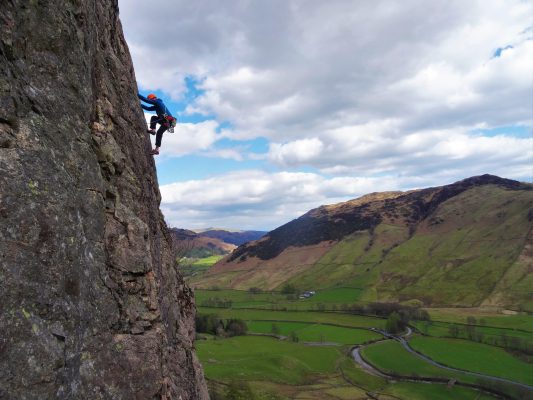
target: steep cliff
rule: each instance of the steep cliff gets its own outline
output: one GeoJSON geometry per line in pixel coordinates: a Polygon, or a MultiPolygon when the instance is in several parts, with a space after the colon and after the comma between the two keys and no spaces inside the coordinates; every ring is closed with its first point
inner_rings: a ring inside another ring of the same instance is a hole
{"type": "Polygon", "coordinates": [[[136,96],[136,83],[129,52],[122,33],[116,0],[3,0],[0,12],[0,399],[203,399],[208,397],[202,372],[194,352],[194,306],[192,294],[174,267],[173,243],[159,209],[160,195],[145,124],[136,96]]]}

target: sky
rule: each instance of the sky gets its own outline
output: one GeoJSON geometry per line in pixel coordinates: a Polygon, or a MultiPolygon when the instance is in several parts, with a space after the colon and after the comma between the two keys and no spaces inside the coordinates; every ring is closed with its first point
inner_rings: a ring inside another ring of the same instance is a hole
{"type": "Polygon", "coordinates": [[[320,205],[337,203],[372,192],[413,189],[448,184],[475,175],[487,173],[528,182],[533,182],[533,1],[515,0],[373,0],[232,0],[158,1],[119,0],[120,16],[133,61],[140,93],[159,95],[179,121],[174,133],[165,133],[156,165],[162,198],[161,208],[169,226],[192,229],[213,228],[271,230],[320,205]]]}

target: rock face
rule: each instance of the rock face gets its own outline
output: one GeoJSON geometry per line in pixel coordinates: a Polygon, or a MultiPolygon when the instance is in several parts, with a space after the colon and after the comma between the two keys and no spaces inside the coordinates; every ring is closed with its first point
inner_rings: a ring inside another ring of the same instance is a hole
{"type": "Polygon", "coordinates": [[[129,52],[122,33],[116,0],[2,0],[0,14],[0,399],[208,399],[203,375],[193,348],[195,308],[191,291],[174,267],[173,243],[159,209],[160,195],[144,119],[136,97],[137,88],[129,52]]]}

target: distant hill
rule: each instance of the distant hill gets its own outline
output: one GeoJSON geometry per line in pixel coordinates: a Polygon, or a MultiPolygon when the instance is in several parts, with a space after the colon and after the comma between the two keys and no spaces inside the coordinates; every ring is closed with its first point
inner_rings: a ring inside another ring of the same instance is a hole
{"type": "Polygon", "coordinates": [[[440,306],[502,306],[533,311],[533,233],[533,185],[488,175],[469,178],[446,186],[403,192],[373,193],[351,201],[317,208],[274,230],[258,240],[241,245],[230,255],[210,269],[206,276],[192,283],[199,288],[215,286],[244,289],[252,287],[267,289],[278,289],[289,282],[302,289],[343,286],[363,288],[363,301],[398,301],[417,300],[427,305],[440,306]]]}
{"type": "Polygon", "coordinates": [[[257,240],[269,232],[262,231],[231,231],[219,229],[210,229],[198,233],[199,236],[214,238],[219,239],[224,242],[232,244],[238,246],[250,241],[257,240]]]}
{"type": "Polygon", "coordinates": [[[222,255],[227,254],[234,250],[237,246],[233,244],[225,242],[219,239],[200,235],[190,230],[176,228],[170,229],[170,231],[177,244],[178,251],[181,257],[202,258],[214,255],[222,255]]]}

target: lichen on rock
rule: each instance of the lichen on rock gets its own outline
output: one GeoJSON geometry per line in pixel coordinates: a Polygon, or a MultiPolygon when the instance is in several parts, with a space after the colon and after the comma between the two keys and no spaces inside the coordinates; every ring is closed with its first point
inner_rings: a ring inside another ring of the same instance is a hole
{"type": "Polygon", "coordinates": [[[208,399],[202,371],[194,351],[194,303],[191,291],[175,268],[173,243],[159,208],[160,195],[144,119],[138,104],[134,70],[118,17],[117,0],[60,0],[38,1],[9,0],[3,2],[0,14],[0,225],[0,399],[208,399]]]}

